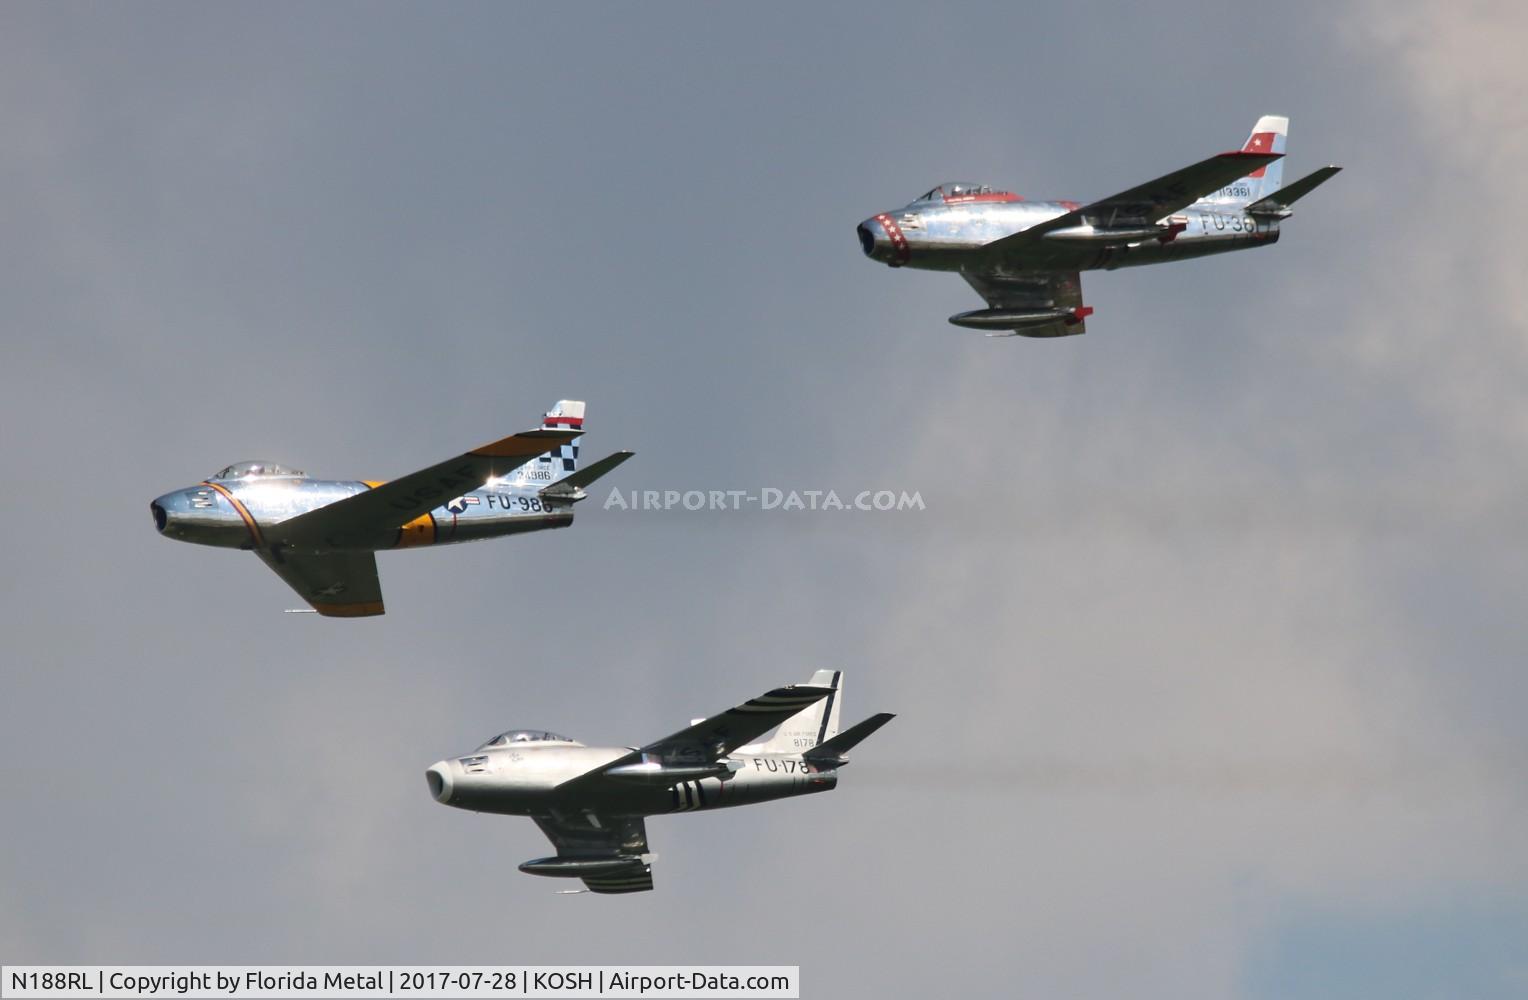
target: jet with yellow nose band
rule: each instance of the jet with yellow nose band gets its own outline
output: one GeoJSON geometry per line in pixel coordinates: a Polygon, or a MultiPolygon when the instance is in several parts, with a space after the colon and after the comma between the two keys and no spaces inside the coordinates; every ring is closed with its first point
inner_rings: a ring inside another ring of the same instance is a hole
{"type": "Polygon", "coordinates": [[[203,545],[253,551],[319,614],[332,617],[367,617],[385,613],[374,553],[380,550],[472,541],[571,525],[574,504],[587,497],[584,488],[633,455],[622,450],[580,470],[577,466],[586,403],[558,401],[539,428],[509,436],[395,480],[316,480],[300,470],[265,461],[241,462],[227,467],[197,485],[162,495],[150,504],[156,529],[164,536],[203,545]]]}

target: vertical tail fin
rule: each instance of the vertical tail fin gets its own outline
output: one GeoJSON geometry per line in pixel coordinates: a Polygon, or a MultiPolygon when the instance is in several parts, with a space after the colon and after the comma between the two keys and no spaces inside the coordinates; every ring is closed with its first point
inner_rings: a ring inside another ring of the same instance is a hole
{"type": "Polygon", "coordinates": [[[810,686],[832,688],[832,693],[782,723],[772,738],[758,747],[759,751],[767,753],[802,753],[837,735],[841,709],[842,671],[821,670],[816,672],[808,683],[810,686]]]}
{"type": "MultiPolygon", "coordinates": [[[[536,485],[544,487],[564,478],[576,471],[581,437],[577,437],[558,448],[527,463],[506,478],[507,482],[518,485],[536,485]]],[[[560,400],[544,417],[542,429],[582,430],[586,404],[582,401],[560,400]]]]}
{"type": "MultiPolygon", "coordinates": [[[[1233,201],[1244,204],[1257,201],[1276,192],[1282,184],[1282,158],[1261,167],[1222,190],[1209,200],[1233,201]]],[[[1287,117],[1266,115],[1258,119],[1241,151],[1248,152],[1283,154],[1286,150],[1289,121],[1287,117]]]]}

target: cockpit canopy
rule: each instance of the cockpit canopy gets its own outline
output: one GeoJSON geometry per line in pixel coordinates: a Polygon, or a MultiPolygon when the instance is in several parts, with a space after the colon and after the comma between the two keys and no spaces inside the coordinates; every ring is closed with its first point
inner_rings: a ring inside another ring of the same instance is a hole
{"type": "Polygon", "coordinates": [[[209,478],[216,480],[226,480],[260,478],[307,478],[305,472],[280,465],[272,462],[255,460],[236,463],[226,467],[209,478]]]}
{"type": "Polygon", "coordinates": [[[520,744],[543,743],[561,743],[576,744],[571,738],[547,731],[523,729],[505,731],[477,748],[482,749],[520,744]]]}
{"type": "Polygon", "coordinates": [[[981,202],[1012,202],[1021,200],[1018,196],[1010,192],[996,190],[989,185],[972,182],[948,182],[935,187],[918,198],[917,202],[940,201],[947,204],[981,202]]]}

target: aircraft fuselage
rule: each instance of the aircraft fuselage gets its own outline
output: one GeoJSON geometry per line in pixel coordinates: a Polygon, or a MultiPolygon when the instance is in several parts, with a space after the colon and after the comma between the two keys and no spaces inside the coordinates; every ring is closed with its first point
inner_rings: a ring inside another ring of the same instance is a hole
{"type": "Polygon", "coordinates": [[[575,792],[559,791],[558,786],[629,754],[631,749],[563,745],[484,747],[469,755],[440,761],[429,769],[431,791],[438,802],[471,811],[523,816],[596,810],[601,815],[642,816],[736,806],[831,790],[837,783],[837,770],[805,760],[800,754],[751,753],[746,748],[696,770],[716,773],[671,780],[657,767],[652,774],[621,777],[607,771],[594,784],[580,783],[575,792]]]}
{"type": "MultiPolygon", "coordinates": [[[[1078,209],[1078,203],[1069,201],[976,201],[951,204],[937,198],[871,217],[857,227],[861,246],[868,257],[894,267],[981,274],[996,273],[982,251],[989,244],[1078,209]]],[[[1078,227],[1049,234],[1025,254],[1021,269],[1009,262],[1005,270],[1079,271],[1154,264],[1273,244],[1279,237],[1279,220],[1249,215],[1241,204],[1201,200],[1171,217],[1182,229],[1137,233],[1133,238],[1112,236],[1106,227],[1078,227]]]]}
{"type": "MultiPolygon", "coordinates": [[[[282,522],[374,488],[380,483],[363,481],[325,481],[293,476],[208,481],[158,497],[151,506],[158,529],[165,536],[197,544],[240,549],[278,548],[283,545],[282,522]]],[[[478,540],[530,531],[569,526],[573,519],[572,504],[543,498],[539,493],[544,484],[513,483],[483,485],[397,528],[343,539],[326,548],[330,551],[373,551],[478,540]]]]}

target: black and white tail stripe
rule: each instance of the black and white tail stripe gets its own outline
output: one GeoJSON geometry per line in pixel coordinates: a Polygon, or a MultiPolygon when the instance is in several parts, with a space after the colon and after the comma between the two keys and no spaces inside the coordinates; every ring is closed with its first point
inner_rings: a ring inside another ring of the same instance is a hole
{"type": "Polygon", "coordinates": [[[820,726],[816,741],[817,745],[825,741],[827,728],[831,719],[834,703],[839,693],[842,671],[834,671],[830,685],[831,692],[827,697],[822,709],[820,726]]]}

